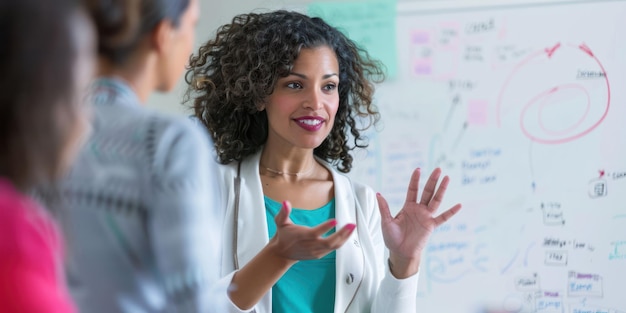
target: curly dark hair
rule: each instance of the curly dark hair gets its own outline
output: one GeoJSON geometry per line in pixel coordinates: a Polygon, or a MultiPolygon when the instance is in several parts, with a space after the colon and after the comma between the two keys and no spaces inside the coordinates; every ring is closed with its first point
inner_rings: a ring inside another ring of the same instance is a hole
{"type": "Polygon", "coordinates": [[[278,79],[288,76],[301,49],[328,46],[336,53],[339,66],[339,106],[331,132],[321,145],[314,149],[314,155],[332,164],[340,171],[346,173],[351,170],[353,158],[349,152],[357,147],[367,148],[366,138],[360,133],[380,120],[379,113],[373,103],[374,84],[384,79],[381,63],[370,58],[369,54],[335,28],[329,25],[320,18],[310,17],[300,13],[281,10],[260,14],[254,13],[238,15],[228,24],[222,26],[218,29],[215,37],[199,48],[198,53],[191,56],[190,65],[185,78],[189,86],[184,102],[191,102],[195,116],[208,128],[215,144],[219,161],[224,164],[240,160],[256,152],[267,141],[268,123],[266,112],[257,109],[273,91],[278,79]],[[353,138],[353,143],[349,143],[349,133],[353,138]]]}

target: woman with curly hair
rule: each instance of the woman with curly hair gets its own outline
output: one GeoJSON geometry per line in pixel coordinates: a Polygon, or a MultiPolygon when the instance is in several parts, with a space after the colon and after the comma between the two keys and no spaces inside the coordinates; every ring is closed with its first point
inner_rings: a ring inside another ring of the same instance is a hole
{"type": "Polygon", "coordinates": [[[223,286],[230,284],[227,294],[232,304],[230,311],[289,312],[412,312],[416,310],[417,276],[421,253],[432,230],[459,212],[459,204],[433,218],[449,183],[447,176],[437,185],[441,172],[438,168],[432,173],[418,201],[419,168],[415,170],[410,181],[405,206],[393,218],[384,198],[365,185],[352,181],[342,173],[350,172],[353,160],[350,151],[356,147],[366,147],[357,119],[364,118],[376,123],[378,113],[372,103],[374,79],[383,77],[379,65],[346,36],[320,19],[294,12],[275,11],[262,14],[242,14],[217,30],[216,37],[206,43],[191,60],[187,80],[190,85],[188,96],[193,103],[195,115],[208,129],[213,138],[221,166],[225,214],[221,270],[223,286]],[[385,260],[385,245],[389,251],[389,259],[385,260]]]}

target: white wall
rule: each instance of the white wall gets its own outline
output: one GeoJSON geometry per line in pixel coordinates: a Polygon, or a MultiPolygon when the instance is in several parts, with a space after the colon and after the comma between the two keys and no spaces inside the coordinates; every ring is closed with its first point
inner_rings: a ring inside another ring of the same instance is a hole
{"type": "MultiPolygon", "coordinates": [[[[201,4],[201,17],[197,29],[195,49],[214,35],[216,29],[220,26],[230,21],[235,15],[255,11],[266,11],[276,9],[301,9],[314,0],[200,0],[201,4]]],[[[155,94],[148,100],[148,106],[158,110],[174,114],[190,114],[191,111],[181,104],[186,87],[182,76],[178,85],[174,91],[168,94],[155,94]]],[[[411,2],[415,1],[424,2],[441,2],[447,0],[397,0],[397,2],[411,2]]],[[[344,0],[334,0],[339,2],[344,0]]]]}

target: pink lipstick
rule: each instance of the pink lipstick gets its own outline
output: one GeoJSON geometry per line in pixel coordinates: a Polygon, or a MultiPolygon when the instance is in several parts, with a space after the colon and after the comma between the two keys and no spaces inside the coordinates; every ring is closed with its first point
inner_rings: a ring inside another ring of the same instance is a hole
{"type": "Polygon", "coordinates": [[[325,121],[325,119],[321,117],[317,116],[303,116],[305,117],[300,117],[293,120],[299,125],[299,126],[308,131],[315,132],[313,131],[318,131],[323,125],[325,121]]]}

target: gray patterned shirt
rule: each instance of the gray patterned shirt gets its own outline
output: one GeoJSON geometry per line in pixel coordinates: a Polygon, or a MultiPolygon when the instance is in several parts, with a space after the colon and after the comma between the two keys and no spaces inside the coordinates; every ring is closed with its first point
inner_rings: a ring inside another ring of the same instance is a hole
{"type": "Polygon", "coordinates": [[[82,313],[146,312],[221,312],[211,293],[211,284],[218,279],[218,262],[221,253],[218,221],[222,220],[218,189],[214,159],[206,132],[186,118],[166,116],[143,108],[135,93],[122,80],[103,78],[94,82],[91,98],[94,106],[93,131],[67,178],[60,185],[61,209],[56,211],[67,241],[67,272],[70,291],[82,313]]]}

